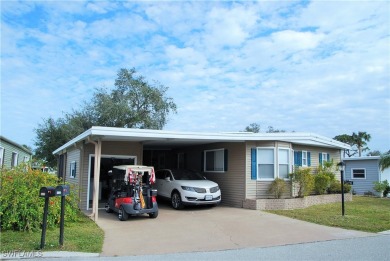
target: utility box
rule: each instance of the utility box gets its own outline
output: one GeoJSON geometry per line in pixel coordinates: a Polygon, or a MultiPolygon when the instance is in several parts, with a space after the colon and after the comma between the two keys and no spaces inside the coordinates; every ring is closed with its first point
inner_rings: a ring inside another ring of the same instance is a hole
{"type": "Polygon", "coordinates": [[[39,197],[42,197],[46,198],[55,196],[55,188],[53,187],[42,187],[40,188],[39,197]]]}
{"type": "Polygon", "coordinates": [[[58,185],[55,189],[55,195],[58,196],[66,196],[70,194],[70,189],[69,185],[58,185]]]}

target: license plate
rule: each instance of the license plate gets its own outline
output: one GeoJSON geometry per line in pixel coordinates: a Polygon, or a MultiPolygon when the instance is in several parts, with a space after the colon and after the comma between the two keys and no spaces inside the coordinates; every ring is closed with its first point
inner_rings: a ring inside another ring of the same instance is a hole
{"type": "Polygon", "coordinates": [[[205,200],[212,200],[213,199],[212,195],[206,195],[205,198],[205,200]]]}

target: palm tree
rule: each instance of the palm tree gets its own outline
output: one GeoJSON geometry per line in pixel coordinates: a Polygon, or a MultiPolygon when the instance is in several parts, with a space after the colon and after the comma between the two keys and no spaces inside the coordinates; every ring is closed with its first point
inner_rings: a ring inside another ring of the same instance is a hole
{"type": "Polygon", "coordinates": [[[354,142],[358,149],[359,153],[359,157],[361,157],[361,154],[363,150],[367,150],[369,148],[362,148],[367,145],[367,142],[369,142],[371,138],[371,135],[366,133],[367,132],[360,132],[360,130],[357,134],[354,132],[353,131],[352,137],[354,142]]]}
{"type": "Polygon", "coordinates": [[[385,169],[390,167],[390,154],[383,154],[380,159],[379,164],[379,165],[381,169],[381,171],[384,171],[385,169]]]}

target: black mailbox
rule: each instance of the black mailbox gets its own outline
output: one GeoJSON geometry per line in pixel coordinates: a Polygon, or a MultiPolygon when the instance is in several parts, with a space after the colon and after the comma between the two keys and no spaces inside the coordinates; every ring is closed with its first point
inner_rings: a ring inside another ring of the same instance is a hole
{"type": "Polygon", "coordinates": [[[42,197],[46,198],[55,196],[55,188],[53,187],[42,187],[40,188],[39,197],[42,197]]]}
{"type": "Polygon", "coordinates": [[[65,196],[70,194],[70,190],[69,185],[60,185],[55,188],[55,195],[58,196],[65,196]]]}
{"type": "Polygon", "coordinates": [[[345,179],[344,184],[353,185],[353,181],[349,180],[346,180],[345,179]]]}

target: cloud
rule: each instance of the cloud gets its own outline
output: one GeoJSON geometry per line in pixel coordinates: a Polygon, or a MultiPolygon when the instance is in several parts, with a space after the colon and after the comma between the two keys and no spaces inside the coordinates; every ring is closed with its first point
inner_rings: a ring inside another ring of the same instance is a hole
{"type": "Polygon", "coordinates": [[[272,44],[277,46],[274,47],[279,50],[281,49],[293,51],[297,51],[310,49],[317,48],[324,36],[323,34],[318,34],[310,32],[300,32],[289,30],[286,30],[273,33],[271,35],[272,44]]]}
{"type": "Polygon", "coordinates": [[[134,67],[152,83],[154,79],[169,87],[168,94],[178,106],[178,115],[172,115],[166,129],[188,131],[241,131],[252,122],[259,122],[264,130],[270,125],[280,129],[313,132],[331,137],[344,133],[366,131],[374,137],[372,149],[387,150],[390,145],[388,133],[390,126],[390,68],[388,2],[326,2],[322,1],[298,2],[283,1],[235,2],[216,1],[204,2],[150,2],[74,1],[69,2],[5,2],[2,6],[2,40],[1,89],[2,133],[18,142],[30,145],[34,136],[33,128],[48,116],[61,117],[62,113],[78,107],[83,100],[89,99],[96,87],[112,88],[118,69],[134,67]]]}

